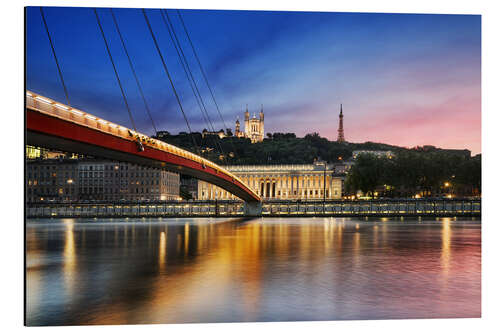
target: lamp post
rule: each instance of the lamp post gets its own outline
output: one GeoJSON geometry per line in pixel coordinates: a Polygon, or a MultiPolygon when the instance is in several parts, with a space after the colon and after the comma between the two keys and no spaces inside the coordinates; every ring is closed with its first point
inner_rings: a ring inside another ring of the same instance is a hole
{"type": "Polygon", "coordinates": [[[451,183],[447,181],[445,182],[444,183],[444,188],[447,189],[446,192],[446,196],[449,198],[451,198],[451,183]]]}
{"type": "Polygon", "coordinates": [[[324,171],[323,192],[323,214],[325,214],[325,210],[326,192],[326,172],[327,164],[325,160],[324,165],[324,171]]]}

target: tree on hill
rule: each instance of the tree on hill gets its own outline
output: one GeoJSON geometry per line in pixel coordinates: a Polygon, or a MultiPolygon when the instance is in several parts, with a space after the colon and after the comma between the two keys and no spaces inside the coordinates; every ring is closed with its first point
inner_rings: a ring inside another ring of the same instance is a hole
{"type": "Polygon", "coordinates": [[[360,154],[357,158],[355,163],[351,168],[345,181],[345,187],[348,193],[355,193],[359,190],[368,195],[373,195],[377,187],[381,185],[385,177],[384,172],[386,166],[389,162],[387,158],[382,158],[369,154],[360,154]]]}

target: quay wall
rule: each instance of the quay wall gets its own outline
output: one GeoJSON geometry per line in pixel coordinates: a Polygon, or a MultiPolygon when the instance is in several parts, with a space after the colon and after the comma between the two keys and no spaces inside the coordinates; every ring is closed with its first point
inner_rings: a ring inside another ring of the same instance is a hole
{"type": "Polygon", "coordinates": [[[26,218],[70,217],[72,218],[85,217],[224,217],[260,216],[264,217],[289,216],[326,216],[349,217],[380,217],[403,216],[413,217],[436,216],[450,217],[459,216],[481,216],[481,199],[426,199],[414,200],[394,199],[392,200],[341,200],[319,201],[265,201],[261,203],[260,214],[253,209],[249,210],[245,203],[240,201],[195,201],[191,202],[171,201],[140,203],[133,202],[103,203],[43,203],[27,205],[25,213],[26,218]]]}

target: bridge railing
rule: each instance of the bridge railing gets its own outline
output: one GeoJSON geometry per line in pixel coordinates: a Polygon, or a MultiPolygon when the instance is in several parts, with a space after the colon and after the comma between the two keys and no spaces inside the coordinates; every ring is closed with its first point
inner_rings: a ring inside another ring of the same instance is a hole
{"type": "Polygon", "coordinates": [[[377,216],[438,215],[476,215],[481,214],[481,200],[477,199],[448,199],[441,200],[437,199],[427,200],[424,199],[416,200],[393,199],[395,200],[350,201],[346,200],[312,201],[268,201],[263,203],[262,208],[262,216],[299,215],[318,215],[339,216],[348,215],[371,216],[377,216]]]}
{"type": "MultiPolygon", "coordinates": [[[[280,201],[264,202],[262,206],[262,217],[324,216],[345,217],[351,216],[362,217],[397,217],[401,216],[414,217],[430,217],[434,216],[459,217],[467,216],[481,217],[481,201],[465,199],[449,200],[401,200],[386,201],[382,200],[370,201],[342,201],[338,200],[307,202],[280,201]]],[[[144,203],[132,202],[97,203],[40,203],[28,204],[26,208],[26,218],[64,217],[95,217],[102,216],[115,217],[138,216],[164,217],[173,216],[241,216],[245,215],[244,203],[240,201],[197,201],[189,202],[166,201],[144,203]]]]}
{"type": "Polygon", "coordinates": [[[245,185],[243,181],[236,176],[212,162],[188,151],[179,148],[162,141],[150,137],[146,135],[106,120],[48,98],[35,93],[31,91],[26,91],[26,106],[39,112],[46,114],[90,128],[101,132],[119,137],[126,140],[134,142],[140,140],[143,145],[156,149],[167,152],[171,154],[194,161],[211,168],[230,177],[234,180],[238,182],[250,192],[258,197],[257,193],[245,185]]]}

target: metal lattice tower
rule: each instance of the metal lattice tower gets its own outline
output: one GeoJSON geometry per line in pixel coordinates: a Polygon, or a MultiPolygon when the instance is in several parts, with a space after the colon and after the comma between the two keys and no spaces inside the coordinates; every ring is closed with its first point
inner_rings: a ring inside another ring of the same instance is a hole
{"type": "Polygon", "coordinates": [[[344,132],[343,125],[343,116],[342,105],[341,103],[340,109],[339,120],[338,135],[337,142],[345,142],[344,132]]]}

